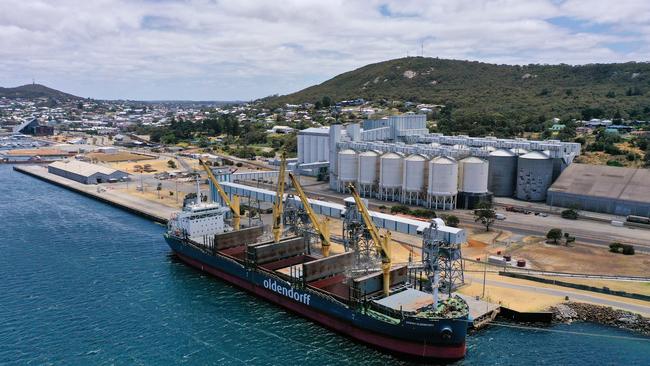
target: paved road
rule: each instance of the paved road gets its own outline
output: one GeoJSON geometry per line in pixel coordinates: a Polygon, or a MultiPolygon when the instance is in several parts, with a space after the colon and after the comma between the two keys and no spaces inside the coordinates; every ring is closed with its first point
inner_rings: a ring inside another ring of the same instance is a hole
{"type": "MultiPolygon", "coordinates": [[[[650,314],[650,304],[646,306],[608,299],[568,290],[534,286],[534,285],[513,284],[513,283],[490,280],[486,280],[486,284],[499,287],[538,293],[563,297],[568,296],[570,300],[580,300],[601,305],[608,306],[637,313],[650,314]]],[[[483,279],[481,278],[466,275],[467,278],[470,278],[478,283],[482,283],[483,279]]]]}
{"type": "MultiPolygon", "coordinates": [[[[650,231],[648,230],[625,227],[615,227],[603,222],[584,220],[573,221],[564,219],[558,216],[552,215],[545,217],[508,212],[504,211],[507,216],[506,220],[496,222],[493,227],[499,229],[511,231],[516,234],[540,236],[544,237],[550,228],[557,227],[569,232],[579,243],[604,247],[608,247],[611,242],[618,241],[634,244],[637,251],[646,253],[650,253],[650,231]]],[[[312,197],[320,197],[332,202],[341,203],[345,195],[328,190],[326,186],[310,185],[305,184],[305,192],[312,197]]],[[[459,217],[463,226],[479,229],[483,227],[474,222],[473,212],[466,210],[456,210],[449,212],[459,217]]],[[[369,208],[376,210],[382,205],[398,204],[395,202],[386,202],[373,199],[369,199],[369,208]]],[[[274,190],[273,186],[267,188],[274,190]]],[[[447,213],[440,210],[439,213],[447,213]]]]}

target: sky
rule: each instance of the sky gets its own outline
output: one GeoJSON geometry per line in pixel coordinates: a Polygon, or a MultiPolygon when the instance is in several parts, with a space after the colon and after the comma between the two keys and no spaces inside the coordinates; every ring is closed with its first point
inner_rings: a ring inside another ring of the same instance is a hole
{"type": "Polygon", "coordinates": [[[249,100],[275,94],[287,94],[327,80],[336,75],[371,63],[423,53],[425,57],[450,58],[504,64],[574,64],[645,61],[650,59],[650,0],[287,0],[0,0],[0,86],[9,87],[35,82],[80,96],[102,99],[174,100],[249,100]]]}

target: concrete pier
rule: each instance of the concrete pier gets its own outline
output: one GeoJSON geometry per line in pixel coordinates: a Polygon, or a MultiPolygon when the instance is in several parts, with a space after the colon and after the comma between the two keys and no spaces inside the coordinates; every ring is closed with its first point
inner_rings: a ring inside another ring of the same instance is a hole
{"type": "Polygon", "coordinates": [[[87,185],[49,173],[46,166],[27,165],[21,166],[14,166],[13,170],[56,185],[75,192],[122,209],[146,218],[156,222],[166,224],[171,214],[178,210],[171,207],[149,200],[109,190],[98,191],[98,185],[87,185]]]}

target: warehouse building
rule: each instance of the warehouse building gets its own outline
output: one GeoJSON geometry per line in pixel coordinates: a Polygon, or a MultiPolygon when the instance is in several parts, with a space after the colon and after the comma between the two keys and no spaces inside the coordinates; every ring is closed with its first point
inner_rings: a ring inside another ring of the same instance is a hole
{"type": "Polygon", "coordinates": [[[548,190],[546,202],[550,205],[618,215],[634,215],[650,217],[650,169],[640,169],[581,164],[571,164],[551,186],[548,190]]]}
{"type": "Polygon", "coordinates": [[[128,173],[110,168],[77,160],[67,160],[63,161],[58,161],[48,165],[48,172],[72,180],[85,184],[94,184],[110,182],[128,179],[128,173]]]}

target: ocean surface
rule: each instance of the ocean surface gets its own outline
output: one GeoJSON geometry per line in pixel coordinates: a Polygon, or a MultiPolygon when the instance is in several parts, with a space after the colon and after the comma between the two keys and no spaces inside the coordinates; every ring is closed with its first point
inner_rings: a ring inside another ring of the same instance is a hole
{"type": "MultiPolygon", "coordinates": [[[[407,364],[390,356],[356,343],[187,267],[173,258],[162,237],[164,227],[133,215],[11,170],[11,166],[0,165],[0,365],[95,365],[99,364],[136,365],[365,365],[407,364]]],[[[456,365],[650,365],[650,339],[627,331],[590,324],[557,325],[543,330],[494,326],[468,337],[468,356],[456,365]]]]}

